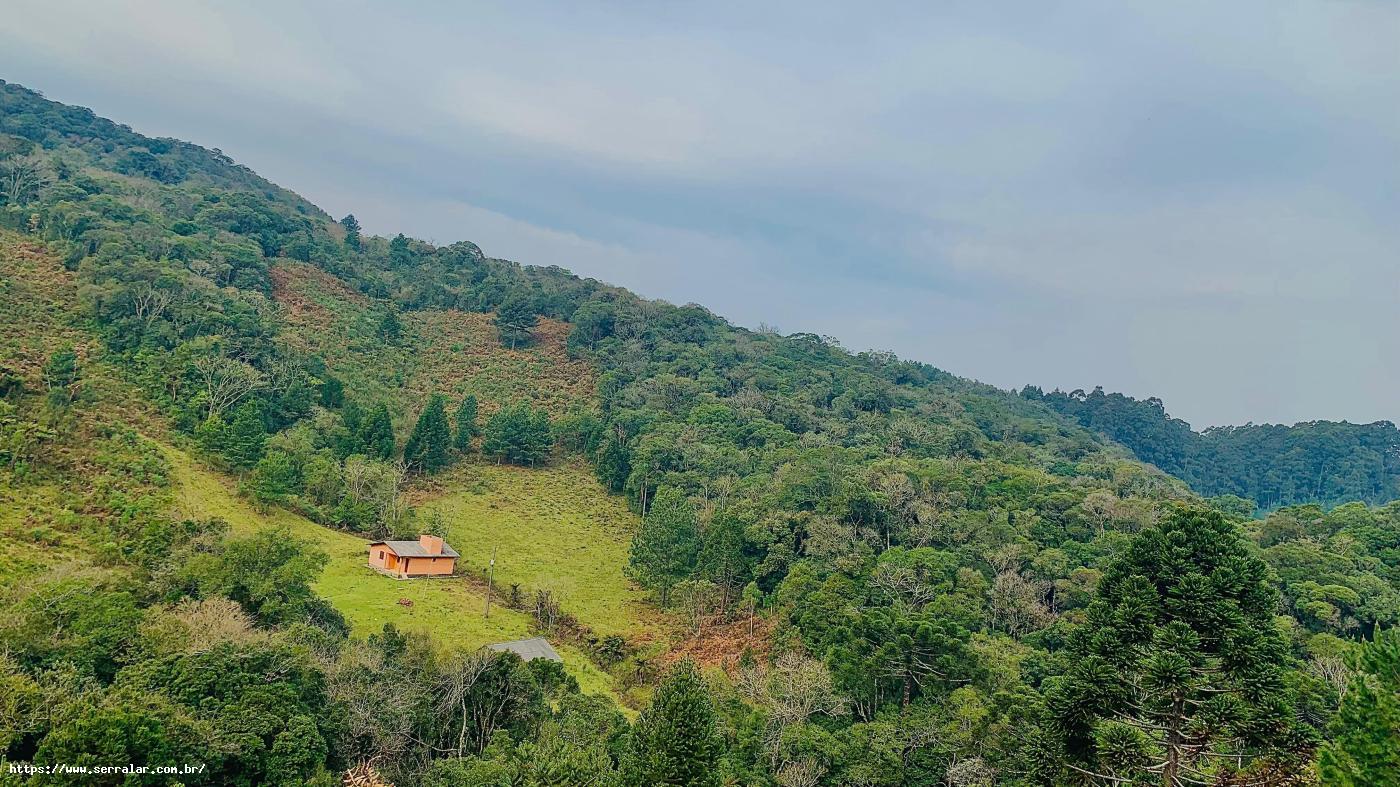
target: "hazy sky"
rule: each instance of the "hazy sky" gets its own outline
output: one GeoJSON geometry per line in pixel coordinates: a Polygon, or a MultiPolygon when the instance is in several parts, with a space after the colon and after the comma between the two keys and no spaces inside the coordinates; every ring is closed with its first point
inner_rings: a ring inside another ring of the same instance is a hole
{"type": "Polygon", "coordinates": [[[478,242],[492,256],[556,265],[676,302],[698,302],[739,323],[832,335],[852,350],[885,349],[1000,386],[1093,387],[1163,397],[1170,412],[1197,425],[1318,419],[1400,420],[1400,2],[824,3],[356,3],[76,3],[63,0],[7,0],[0,32],[0,75],[154,135],[181,137],[222,151],[338,215],[353,211],[370,232],[478,242]]]}

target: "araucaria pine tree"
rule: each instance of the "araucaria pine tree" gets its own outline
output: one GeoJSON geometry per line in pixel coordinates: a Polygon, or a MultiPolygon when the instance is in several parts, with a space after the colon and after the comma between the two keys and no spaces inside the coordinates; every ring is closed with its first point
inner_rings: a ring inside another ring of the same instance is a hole
{"type": "Polygon", "coordinates": [[[339,221],[344,231],[344,244],[350,248],[358,250],[361,244],[361,226],[353,214],[348,214],[339,221]]]}
{"type": "Polygon", "coordinates": [[[512,296],[499,306],[494,321],[499,333],[501,344],[513,350],[519,345],[527,344],[531,338],[531,334],[539,319],[530,298],[522,296],[512,296]]]}
{"type": "Polygon", "coordinates": [[[445,413],[445,398],[439,394],[433,394],[419,417],[405,446],[404,455],[405,462],[411,466],[428,473],[436,472],[447,466],[449,460],[448,449],[451,442],[451,433],[445,413]]]}
{"type": "Polygon", "coordinates": [[[657,591],[663,604],[668,603],[671,588],[691,575],[695,569],[699,544],[695,511],[681,489],[664,487],[659,490],[632,542],[630,554],[629,571],[638,582],[657,591]]]}
{"type": "Polygon", "coordinates": [[[1289,654],[1273,621],[1278,595],[1265,563],[1248,550],[1235,525],[1217,511],[1179,509],[1158,527],[1142,532],[1104,572],[1084,626],[1072,637],[1071,671],[1048,692],[1047,705],[1064,754],[1065,778],[1103,783],[1160,784],[1175,787],[1215,782],[1223,771],[1262,759],[1286,770],[1303,767],[1294,759],[1309,748],[1308,736],[1296,724],[1284,678],[1289,654]]]}
{"type": "Polygon", "coordinates": [[[713,519],[704,535],[698,557],[699,574],[719,587],[721,594],[721,609],[727,611],[734,596],[749,578],[749,567],[745,552],[744,522],[730,512],[721,511],[713,519]]]}
{"type": "Polygon", "coordinates": [[[624,764],[624,782],[630,787],[706,787],[719,784],[716,766],[723,744],[716,730],[715,713],[706,684],[693,663],[685,660],[672,670],[656,689],[650,705],[639,717],[632,730],[629,749],[624,764]]]}

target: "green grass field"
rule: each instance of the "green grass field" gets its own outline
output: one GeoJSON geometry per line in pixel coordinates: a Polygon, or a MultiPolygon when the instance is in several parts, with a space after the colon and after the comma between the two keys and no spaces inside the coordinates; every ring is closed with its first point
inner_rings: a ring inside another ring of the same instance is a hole
{"type": "MultiPolygon", "coordinates": [[[[484,598],[459,579],[396,580],[379,574],[366,566],[366,539],[327,528],[280,508],[263,513],[239,496],[226,479],[205,469],[184,452],[163,442],[160,446],[169,464],[175,504],[184,516],[221,518],[228,522],[234,535],[244,535],[269,526],[284,527],[296,537],[316,545],[331,558],[315,586],[316,592],[330,600],[350,624],[355,635],[364,636],[391,622],[403,630],[427,632],[443,649],[473,649],[495,642],[531,636],[531,619],[526,615],[494,604],[489,619],[483,618],[484,598]],[[412,601],[412,606],[400,604],[400,598],[412,601]]],[[[602,693],[617,699],[612,679],[575,648],[557,645],[568,671],[587,693],[602,693]]]]}
{"type": "Polygon", "coordinates": [[[620,498],[609,496],[585,466],[563,465],[540,471],[482,462],[463,465],[437,484],[445,493],[418,501],[421,516],[439,511],[447,521],[450,542],[462,555],[462,563],[474,571],[484,571],[495,547],[497,586],[506,590],[514,582],[529,590],[547,589],[553,593],[563,609],[599,635],[619,634],[637,642],[651,639],[661,626],[660,613],[646,601],[643,592],[624,576],[631,534],[639,522],[620,498]]]}
{"type": "Polygon", "coordinates": [[[69,538],[61,536],[58,546],[46,543],[41,549],[31,535],[39,531],[46,540],[57,535],[51,527],[60,512],[64,511],[64,497],[61,489],[51,484],[11,484],[6,476],[0,474],[0,589],[62,563],[81,559],[73,547],[69,538]]]}

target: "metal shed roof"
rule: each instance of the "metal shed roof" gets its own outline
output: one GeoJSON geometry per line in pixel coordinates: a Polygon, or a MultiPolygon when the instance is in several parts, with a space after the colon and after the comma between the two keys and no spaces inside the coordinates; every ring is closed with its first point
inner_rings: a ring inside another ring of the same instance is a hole
{"type": "Polygon", "coordinates": [[[460,557],[458,553],[445,542],[441,553],[436,554],[426,551],[419,541],[381,541],[371,542],[370,547],[382,544],[389,547],[393,552],[401,557],[460,557]]]}
{"type": "Polygon", "coordinates": [[[562,663],[562,658],[545,639],[539,637],[531,638],[492,644],[487,646],[490,650],[498,652],[514,652],[526,661],[542,658],[562,663]]]}

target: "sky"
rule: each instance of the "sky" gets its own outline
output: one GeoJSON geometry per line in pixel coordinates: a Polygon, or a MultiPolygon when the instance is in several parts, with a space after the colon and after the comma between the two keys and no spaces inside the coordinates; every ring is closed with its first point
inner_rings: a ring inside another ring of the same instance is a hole
{"type": "Polygon", "coordinates": [[[353,212],[370,233],[477,242],[490,256],[559,267],[678,303],[697,302],[741,325],[833,336],[851,350],[884,349],[1004,388],[1093,388],[1157,397],[1194,426],[1329,419],[1400,420],[1400,3],[1356,0],[1191,2],[927,3],[736,2],[428,3],[7,0],[0,40],[0,77],[153,134],[215,147],[338,216],[353,212]]]}

